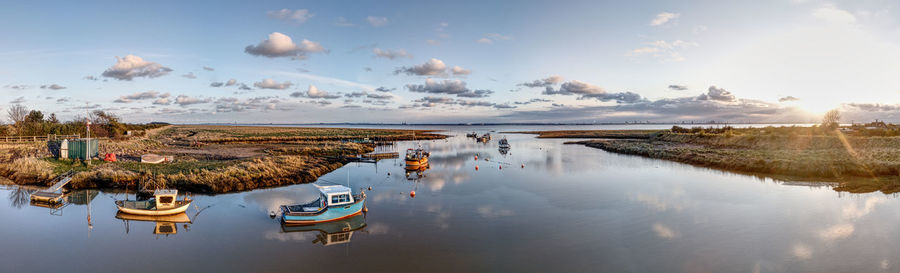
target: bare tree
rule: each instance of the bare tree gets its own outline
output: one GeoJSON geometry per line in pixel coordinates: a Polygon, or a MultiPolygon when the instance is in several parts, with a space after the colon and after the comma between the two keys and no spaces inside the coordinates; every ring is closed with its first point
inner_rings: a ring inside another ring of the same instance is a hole
{"type": "Polygon", "coordinates": [[[7,111],[8,117],[13,124],[18,124],[24,121],[27,115],[28,115],[28,111],[26,107],[20,104],[15,104],[10,107],[7,111]]]}
{"type": "Polygon", "coordinates": [[[836,109],[834,109],[825,113],[824,117],[823,118],[821,126],[825,128],[831,129],[835,129],[839,126],[839,122],[841,118],[840,112],[836,109]]]}

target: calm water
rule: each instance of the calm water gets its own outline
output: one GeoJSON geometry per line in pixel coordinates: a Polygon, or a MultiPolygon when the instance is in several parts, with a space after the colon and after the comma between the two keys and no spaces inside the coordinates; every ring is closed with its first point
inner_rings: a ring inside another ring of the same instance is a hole
{"type": "MultiPolygon", "coordinates": [[[[282,204],[305,202],[316,195],[310,184],[211,196],[194,196],[197,207],[187,210],[191,223],[171,224],[117,219],[113,199],[125,197],[121,193],[89,191],[72,192],[68,206],[54,209],[29,205],[27,191],[13,187],[0,187],[0,247],[0,272],[102,271],[175,272],[191,271],[258,272],[285,271],[458,271],[727,272],[900,272],[900,202],[893,196],[876,193],[855,195],[838,193],[827,187],[788,185],[763,179],[658,160],[615,154],[576,145],[563,145],[563,140],[536,139],[530,135],[506,135],[513,147],[506,155],[496,149],[500,133],[487,145],[464,138],[464,130],[485,130],[477,127],[451,127],[454,137],[446,140],[401,143],[392,150],[401,151],[419,144],[432,151],[431,169],[406,176],[400,160],[385,160],[375,164],[350,164],[321,178],[322,182],[349,183],[355,191],[371,185],[366,216],[306,230],[286,230],[267,214],[282,204]],[[415,199],[408,194],[415,189],[415,199]]],[[[502,130],[535,128],[496,128],[502,130]]]]}

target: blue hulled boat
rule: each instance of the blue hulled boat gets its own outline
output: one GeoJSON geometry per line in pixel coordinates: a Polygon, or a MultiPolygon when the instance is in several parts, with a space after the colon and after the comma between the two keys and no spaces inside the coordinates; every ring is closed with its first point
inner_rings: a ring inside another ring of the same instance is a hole
{"type": "Polygon", "coordinates": [[[281,206],[283,223],[287,225],[307,225],[320,223],[344,219],[360,214],[365,206],[366,194],[363,192],[357,195],[353,195],[350,188],[340,185],[334,185],[324,186],[314,185],[318,188],[320,195],[318,199],[307,204],[293,205],[285,205],[281,206]]]}

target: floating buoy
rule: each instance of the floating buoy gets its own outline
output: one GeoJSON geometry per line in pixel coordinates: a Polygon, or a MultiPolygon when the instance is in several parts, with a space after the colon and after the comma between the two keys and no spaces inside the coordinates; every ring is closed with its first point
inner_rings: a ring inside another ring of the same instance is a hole
{"type": "Polygon", "coordinates": [[[274,218],[276,215],[275,211],[270,211],[269,216],[269,217],[274,218]]]}
{"type": "Polygon", "coordinates": [[[410,193],[410,197],[413,198],[414,198],[416,194],[415,191],[411,191],[410,193]]]}
{"type": "Polygon", "coordinates": [[[368,189],[370,191],[374,188],[371,186],[369,186],[368,189]]]}
{"type": "Polygon", "coordinates": [[[525,166],[525,164],[521,164],[521,168],[524,168],[525,166]]]}
{"type": "Polygon", "coordinates": [[[499,168],[500,169],[502,170],[502,165],[500,165],[499,168]]]}
{"type": "Polygon", "coordinates": [[[389,172],[386,174],[389,176],[392,174],[389,172]]]}
{"type": "Polygon", "coordinates": [[[476,154],[474,157],[474,160],[478,160],[478,156],[476,154]]]}
{"type": "Polygon", "coordinates": [[[479,168],[478,165],[476,165],[475,168],[476,172],[479,168]]]}
{"type": "Polygon", "coordinates": [[[364,207],[363,210],[364,213],[367,213],[368,212],[368,208],[366,207],[364,207]]]}

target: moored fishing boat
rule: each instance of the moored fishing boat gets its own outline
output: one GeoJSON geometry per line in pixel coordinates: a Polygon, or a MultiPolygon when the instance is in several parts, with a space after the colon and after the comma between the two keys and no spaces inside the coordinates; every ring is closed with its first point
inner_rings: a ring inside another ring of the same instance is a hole
{"type": "Polygon", "coordinates": [[[185,198],[182,200],[177,200],[177,190],[155,190],[153,198],[145,201],[127,200],[116,200],[115,203],[119,211],[125,213],[139,215],[148,215],[152,216],[171,215],[185,212],[192,202],[189,198],[185,198]]]}
{"type": "Polygon", "coordinates": [[[466,137],[476,138],[477,137],[477,133],[475,132],[470,132],[472,133],[468,133],[467,132],[466,137]]]}
{"type": "Polygon", "coordinates": [[[357,195],[353,195],[350,188],[340,185],[333,185],[323,186],[315,185],[318,189],[320,193],[319,198],[309,203],[296,205],[285,205],[281,206],[282,214],[282,222],[287,225],[308,225],[344,219],[360,214],[365,206],[366,196],[364,191],[357,195]]]}
{"type": "Polygon", "coordinates": [[[407,166],[420,166],[428,164],[428,160],[430,153],[420,148],[416,149],[409,148],[406,153],[405,162],[407,166]]]}

